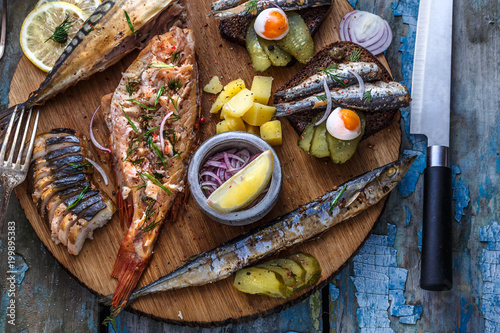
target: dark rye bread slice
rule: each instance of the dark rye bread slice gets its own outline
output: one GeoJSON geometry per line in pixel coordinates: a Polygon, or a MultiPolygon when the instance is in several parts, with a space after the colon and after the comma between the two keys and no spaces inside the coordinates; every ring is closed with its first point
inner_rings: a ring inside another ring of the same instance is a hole
{"type": "MultiPolygon", "coordinates": [[[[222,37],[230,41],[246,47],[246,42],[245,40],[248,27],[255,17],[251,15],[250,16],[240,17],[236,17],[220,20],[219,29],[222,37]]],[[[304,19],[304,20],[309,29],[311,36],[315,34],[321,24],[328,15],[331,7],[331,6],[323,6],[303,9],[296,12],[304,19]]]]}
{"type": "MultiPolygon", "coordinates": [[[[373,62],[377,64],[382,71],[382,80],[386,82],[392,81],[392,77],[385,67],[368,51],[357,44],[345,41],[338,41],[325,47],[314,55],[306,66],[281,87],[276,91],[281,91],[297,85],[318,71],[317,68],[325,68],[335,63],[349,63],[351,55],[354,50],[360,50],[361,54],[359,60],[361,62],[373,62]],[[336,60],[332,55],[338,55],[336,60]]],[[[366,126],[363,139],[377,132],[391,124],[395,116],[399,112],[398,108],[381,112],[365,112],[366,120],[366,126]]],[[[312,110],[309,112],[304,112],[288,116],[286,118],[297,132],[301,134],[307,125],[322,110],[312,110]]],[[[274,104],[278,104],[282,102],[279,96],[275,96],[274,100],[274,104]]]]}

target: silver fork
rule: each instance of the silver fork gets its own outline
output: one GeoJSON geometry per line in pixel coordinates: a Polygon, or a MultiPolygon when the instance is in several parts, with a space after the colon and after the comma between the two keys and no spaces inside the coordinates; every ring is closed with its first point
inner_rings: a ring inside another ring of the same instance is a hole
{"type": "Polygon", "coordinates": [[[2,147],[0,153],[0,181],[3,187],[3,196],[0,205],[0,231],[2,230],[8,205],[12,190],[26,179],[27,174],[32,155],[39,115],[39,111],[37,111],[30,142],[23,164],[21,164],[22,155],[24,150],[25,142],[30,126],[29,127],[32,113],[32,107],[29,111],[27,120],[15,163],[12,162],[18,143],[18,137],[23,121],[23,117],[25,113],[25,108],[21,106],[21,111],[16,107],[11,117],[2,147]],[[5,159],[9,144],[9,140],[13,126],[16,120],[16,118],[19,118],[13,139],[10,145],[10,151],[6,161],[5,159]]]}
{"type": "Polygon", "coordinates": [[[2,0],[2,20],[1,24],[0,43],[0,60],[3,56],[5,48],[6,32],[6,26],[7,6],[7,0],[2,0]]]}

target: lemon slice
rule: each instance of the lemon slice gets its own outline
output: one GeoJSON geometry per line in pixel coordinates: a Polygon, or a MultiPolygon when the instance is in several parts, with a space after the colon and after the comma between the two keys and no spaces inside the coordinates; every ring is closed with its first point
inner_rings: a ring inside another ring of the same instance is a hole
{"type": "Polygon", "coordinates": [[[81,9],[74,5],[66,2],[55,1],[46,3],[38,7],[28,14],[22,25],[20,36],[20,43],[23,51],[29,60],[34,63],[37,67],[46,72],[50,71],[56,61],[62,53],[64,49],[81,27],[87,18],[87,16],[81,9]],[[68,31],[68,37],[64,43],[59,43],[48,39],[53,35],[55,30],[65,19],[68,14],[69,21],[74,21],[68,31]]]}
{"type": "Polygon", "coordinates": [[[224,212],[233,212],[245,207],[253,201],[266,187],[271,177],[274,166],[274,160],[272,150],[266,150],[244,168],[235,174],[212,193],[206,201],[208,205],[217,210],[224,212]]]}
{"type": "MultiPolygon", "coordinates": [[[[66,2],[74,5],[78,7],[84,11],[87,16],[90,16],[101,3],[101,1],[99,0],[63,0],[61,1],[66,2]]],[[[35,7],[37,7],[48,2],[58,1],[56,0],[39,0],[35,7]]]]}

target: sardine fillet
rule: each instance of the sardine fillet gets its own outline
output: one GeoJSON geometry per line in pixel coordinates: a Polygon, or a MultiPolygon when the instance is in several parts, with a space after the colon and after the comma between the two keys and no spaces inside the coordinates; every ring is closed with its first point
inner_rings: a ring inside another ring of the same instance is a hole
{"type": "Polygon", "coordinates": [[[197,83],[197,67],[195,59],[194,37],[191,30],[173,27],[168,33],[153,38],[123,75],[122,79],[112,97],[106,96],[101,100],[106,122],[110,132],[110,147],[112,151],[116,183],[118,187],[117,196],[120,210],[125,210],[120,214],[122,221],[130,224],[129,229],[121,245],[116,262],[111,275],[119,280],[115,295],[114,303],[126,302],[152,257],[153,248],[163,221],[174,218],[178,199],[184,190],[188,164],[193,146],[197,136],[195,127],[198,114],[197,83]],[[160,134],[160,124],[166,118],[164,131],[160,134]],[[162,151],[160,136],[166,140],[162,151]]]}

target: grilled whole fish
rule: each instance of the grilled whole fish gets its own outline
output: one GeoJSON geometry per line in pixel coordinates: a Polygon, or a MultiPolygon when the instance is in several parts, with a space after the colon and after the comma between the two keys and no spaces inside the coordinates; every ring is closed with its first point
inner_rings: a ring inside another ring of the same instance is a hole
{"type": "Polygon", "coordinates": [[[104,192],[99,191],[91,181],[89,174],[91,170],[84,166],[84,159],[85,151],[82,146],[80,136],[72,129],[60,128],[38,135],[35,141],[33,159],[29,170],[30,178],[28,190],[42,217],[45,217],[51,228],[52,240],[57,244],[62,243],[68,247],[68,252],[74,255],[78,255],[82,248],[86,239],[91,238],[94,230],[105,225],[111,218],[117,208],[104,192]]]}
{"type": "MultiPolygon", "coordinates": [[[[104,1],[88,19],[61,55],[38,89],[31,93],[27,101],[21,105],[28,108],[34,105],[44,104],[47,100],[81,80],[85,79],[97,72],[102,71],[114,64],[131,51],[137,48],[143,48],[151,37],[164,32],[180,19],[183,13],[183,8],[178,1],[168,0],[117,0],[115,1],[104,1]],[[124,11],[129,15],[135,34],[129,26],[124,11]]],[[[15,106],[0,112],[0,128],[4,128],[13,112],[15,106]]]]}
{"type": "MultiPolygon", "coordinates": [[[[369,91],[372,95],[369,101],[361,92],[358,84],[344,88],[332,90],[331,95],[332,101],[335,105],[346,108],[352,108],[369,112],[374,112],[382,110],[398,109],[409,106],[410,96],[405,86],[397,82],[390,82],[378,81],[374,83],[365,83],[365,91],[369,91]]],[[[301,100],[276,104],[276,111],[275,116],[282,117],[306,111],[326,109],[327,103],[325,93],[314,95],[301,100]]]]}
{"type": "MultiPolygon", "coordinates": [[[[215,10],[210,13],[219,19],[225,19],[240,16],[250,16],[255,15],[268,8],[277,6],[286,11],[294,11],[302,9],[323,6],[332,4],[333,0],[284,0],[262,1],[253,1],[255,0],[245,2],[235,7],[222,10],[215,10]]],[[[222,6],[223,8],[227,8],[226,6],[222,6]]],[[[231,0],[231,5],[234,5],[231,0]]]]}
{"type": "MultiPolygon", "coordinates": [[[[330,191],[318,199],[310,202],[289,213],[234,239],[219,247],[200,254],[193,259],[177,269],[156,281],[135,291],[129,301],[157,292],[172,290],[193,286],[198,286],[222,280],[240,269],[253,263],[266,256],[310,239],[329,229],[339,223],[357,215],[378,202],[390,192],[399,182],[414,161],[415,155],[386,165],[355,178],[338,187],[336,191],[330,191]]],[[[116,316],[128,303],[124,302],[119,305],[113,305],[112,316],[116,316]]],[[[100,301],[109,304],[112,296],[107,296],[100,301]]]]}
{"type": "Polygon", "coordinates": [[[120,221],[128,223],[130,227],[122,243],[111,275],[119,280],[113,304],[126,302],[152,257],[153,248],[163,222],[167,219],[175,219],[179,200],[184,192],[186,172],[192,148],[195,143],[198,112],[197,83],[198,75],[195,54],[194,36],[191,30],[174,27],[168,32],[153,39],[123,74],[122,80],[112,96],[104,97],[101,103],[110,135],[110,147],[112,151],[116,182],[120,187],[117,192],[117,200],[120,211],[120,221]]]}

